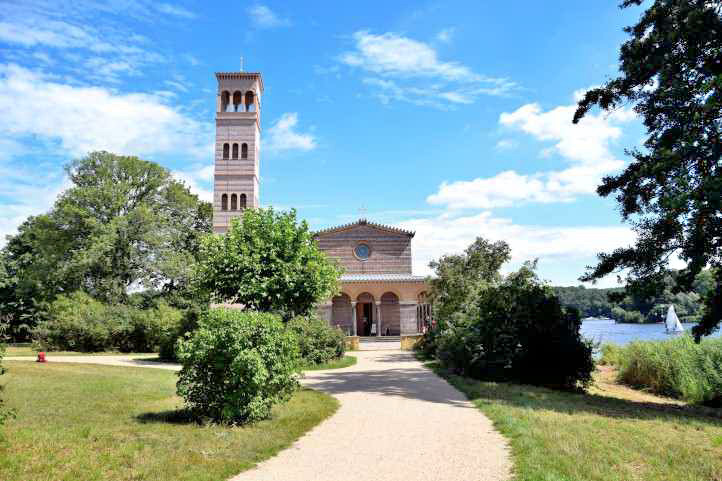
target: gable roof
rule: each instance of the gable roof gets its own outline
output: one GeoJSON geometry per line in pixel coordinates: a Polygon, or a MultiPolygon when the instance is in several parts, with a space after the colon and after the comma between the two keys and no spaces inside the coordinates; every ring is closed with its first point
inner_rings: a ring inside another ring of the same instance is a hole
{"type": "Polygon", "coordinates": [[[359,226],[368,226],[393,233],[406,235],[413,238],[416,232],[402,229],[386,225],[370,222],[366,218],[362,218],[354,222],[334,227],[332,227],[320,230],[313,233],[314,237],[325,234],[338,232],[350,229],[359,226]]]}

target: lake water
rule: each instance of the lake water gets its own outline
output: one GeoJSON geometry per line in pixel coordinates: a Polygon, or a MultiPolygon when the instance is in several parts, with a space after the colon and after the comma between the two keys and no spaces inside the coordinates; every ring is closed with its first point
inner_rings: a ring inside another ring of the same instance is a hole
{"type": "MultiPolygon", "coordinates": [[[[616,323],[610,319],[587,318],[582,321],[581,333],[587,338],[606,343],[626,344],[632,341],[639,340],[666,340],[674,336],[666,334],[664,325],[663,323],[649,324],[630,324],[616,323]]],[[[688,323],[683,324],[685,331],[688,331],[695,325],[688,323]]],[[[719,337],[722,333],[719,329],[711,337],[719,337]]]]}

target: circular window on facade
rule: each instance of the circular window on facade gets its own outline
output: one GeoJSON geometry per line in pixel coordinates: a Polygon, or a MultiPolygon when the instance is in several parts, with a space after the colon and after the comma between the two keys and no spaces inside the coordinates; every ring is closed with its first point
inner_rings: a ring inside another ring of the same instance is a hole
{"type": "Polygon", "coordinates": [[[361,260],[367,260],[370,256],[370,249],[368,245],[366,244],[359,244],[355,247],[354,252],[355,256],[361,260]]]}

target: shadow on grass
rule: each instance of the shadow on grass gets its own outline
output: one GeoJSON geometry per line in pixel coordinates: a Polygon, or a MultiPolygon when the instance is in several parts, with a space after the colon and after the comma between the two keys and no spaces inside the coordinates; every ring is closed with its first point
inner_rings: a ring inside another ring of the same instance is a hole
{"type": "Polygon", "coordinates": [[[135,417],[142,424],[152,423],[173,424],[177,425],[194,424],[203,424],[195,418],[190,410],[186,409],[178,409],[174,410],[168,410],[164,411],[143,413],[135,417]]]}
{"type": "Polygon", "coordinates": [[[668,404],[624,399],[596,394],[558,391],[542,387],[501,382],[481,381],[456,375],[441,367],[438,362],[428,361],[424,364],[465,394],[472,401],[478,404],[498,404],[527,409],[548,410],[566,414],[585,413],[614,418],[625,418],[643,420],[663,419],[675,421],[695,420],[722,426],[722,410],[700,406],[668,404]]]}

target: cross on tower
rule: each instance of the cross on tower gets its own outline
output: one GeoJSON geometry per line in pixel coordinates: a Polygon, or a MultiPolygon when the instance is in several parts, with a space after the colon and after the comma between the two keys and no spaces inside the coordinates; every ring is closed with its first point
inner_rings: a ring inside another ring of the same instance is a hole
{"type": "Polygon", "coordinates": [[[365,219],[367,211],[367,209],[363,205],[357,210],[359,210],[359,214],[360,218],[365,219]]]}

